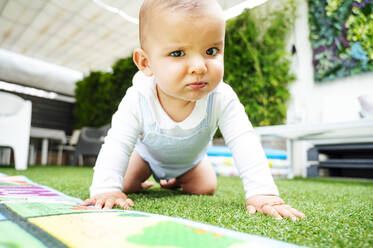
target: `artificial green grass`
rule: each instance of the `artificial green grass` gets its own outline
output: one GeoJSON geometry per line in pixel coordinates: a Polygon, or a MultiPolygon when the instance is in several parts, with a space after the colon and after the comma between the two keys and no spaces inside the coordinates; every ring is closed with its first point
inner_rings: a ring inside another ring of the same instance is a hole
{"type": "MultiPolygon", "coordinates": [[[[276,180],[282,197],[287,203],[308,215],[305,220],[295,222],[285,219],[279,221],[261,214],[250,216],[245,210],[244,192],[239,178],[218,177],[218,190],[214,196],[197,196],[187,195],[177,190],[166,190],[157,186],[137,194],[130,194],[136,205],[132,209],[134,210],[184,218],[252,234],[263,236],[309,247],[373,247],[373,181],[363,180],[332,179],[328,178],[310,179],[276,180]]],[[[49,186],[66,194],[83,199],[89,198],[88,190],[90,185],[93,172],[92,168],[81,167],[32,166],[27,171],[17,171],[13,168],[0,168],[0,172],[10,175],[23,175],[37,183],[49,186]]]]}

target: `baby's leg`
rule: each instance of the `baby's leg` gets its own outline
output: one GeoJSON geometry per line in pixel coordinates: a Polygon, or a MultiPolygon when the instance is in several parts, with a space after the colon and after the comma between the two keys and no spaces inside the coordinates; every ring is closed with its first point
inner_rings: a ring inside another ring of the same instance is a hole
{"type": "Polygon", "coordinates": [[[149,182],[145,181],[150,177],[151,173],[151,171],[147,162],[143,160],[139,154],[135,151],[134,150],[130,158],[127,170],[124,177],[124,183],[123,192],[126,193],[134,193],[146,188],[148,188],[154,185],[154,183],[149,182]]]}
{"type": "Polygon", "coordinates": [[[177,182],[181,187],[183,191],[190,194],[207,195],[212,195],[216,191],[217,185],[217,180],[215,172],[209,160],[205,158],[200,163],[184,174],[177,178],[177,182]]]}

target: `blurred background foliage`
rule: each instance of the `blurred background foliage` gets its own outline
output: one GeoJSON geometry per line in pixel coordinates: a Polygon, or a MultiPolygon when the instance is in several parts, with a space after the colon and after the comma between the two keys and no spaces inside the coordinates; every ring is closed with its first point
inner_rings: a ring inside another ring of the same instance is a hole
{"type": "Polygon", "coordinates": [[[75,98],[76,100],[74,108],[75,128],[80,128],[84,126],[99,127],[111,122],[111,118],[128,88],[132,85],[132,78],[137,71],[137,66],[132,62],[132,57],[117,60],[112,68],[112,72],[103,72],[97,71],[91,72],[81,80],[77,82],[75,90],[75,98]]]}
{"type": "MultiPolygon", "coordinates": [[[[293,26],[295,5],[294,1],[282,0],[272,0],[254,10],[247,10],[239,16],[228,21],[226,33],[225,56],[225,73],[224,80],[229,83],[238,95],[250,119],[254,126],[282,124],[286,117],[287,102],[290,97],[288,86],[295,78],[290,69],[290,55],[286,48],[288,36],[293,26]]],[[[76,84],[75,96],[76,100],[74,111],[75,123],[75,128],[86,126],[99,127],[111,122],[111,119],[127,89],[132,85],[132,79],[137,69],[131,57],[118,60],[113,66],[112,72],[91,72],[76,84]]]]}
{"type": "Polygon", "coordinates": [[[309,10],[310,39],[312,44],[313,54],[314,75],[315,81],[323,81],[352,75],[373,70],[373,0],[308,0],[309,10]]]}
{"type": "Polygon", "coordinates": [[[242,14],[227,22],[225,53],[225,72],[224,81],[230,84],[236,92],[248,115],[253,125],[256,126],[283,124],[286,118],[287,102],[290,97],[288,86],[295,78],[290,69],[291,63],[291,56],[287,50],[288,38],[292,29],[295,17],[295,5],[294,1],[269,1],[268,3],[254,9],[247,10],[242,14]]]}

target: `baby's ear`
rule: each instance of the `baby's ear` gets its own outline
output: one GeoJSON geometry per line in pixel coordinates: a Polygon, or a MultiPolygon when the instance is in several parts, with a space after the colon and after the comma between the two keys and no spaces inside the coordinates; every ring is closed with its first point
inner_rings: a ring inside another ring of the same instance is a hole
{"type": "Polygon", "coordinates": [[[152,76],[153,74],[149,66],[149,61],[148,57],[146,53],[143,49],[139,48],[138,48],[134,50],[133,55],[133,60],[134,62],[137,66],[139,70],[143,72],[146,76],[152,76]]]}

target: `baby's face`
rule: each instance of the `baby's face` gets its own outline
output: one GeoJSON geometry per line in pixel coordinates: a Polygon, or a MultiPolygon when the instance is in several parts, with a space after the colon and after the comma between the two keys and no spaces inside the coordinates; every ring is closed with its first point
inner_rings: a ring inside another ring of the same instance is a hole
{"type": "Polygon", "coordinates": [[[223,17],[221,11],[207,10],[197,16],[185,13],[161,13],[153,19],[148,32],[144,34],[146,41],[144,49],[148,56],[149,67],[155,78],[157,85],[159,96],[172,98],[185,101],[197,101],[217,87],[223,76],[224,66],[223,58],[224,50],[225,22],[223,17]]]}

